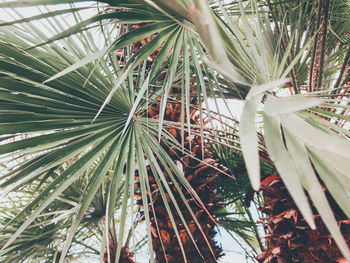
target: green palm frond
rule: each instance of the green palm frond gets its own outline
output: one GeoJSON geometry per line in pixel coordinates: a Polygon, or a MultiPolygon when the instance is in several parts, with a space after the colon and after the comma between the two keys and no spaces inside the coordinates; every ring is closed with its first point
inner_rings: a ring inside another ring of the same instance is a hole
{"type": "MultiPolygon", "coordinates": [[[[302,44],[297,38],[298,32],[287,27],[284,32],[273,35],[271,25],[266,18],[257,8],[256,2],[252,3],[250,7],[255,11],[250,14],[255,18],[250,20],[243,11],[238,19],[244,26],[242,31],[234,30],[237,23],[234,18],[225,17],[228,21],[226,27],[231,29],[233,33],[231,37],[239,41],[227,41],[227,45],[239,42],[246,52],[247,74],[252,73],[251,82],[252,87],[247,96],[240,126],[240,134],[243,153],[250,178],[254,189],[258,191],[260,183],[260,171],[258,153],[258,143],[255,125],[257,108],[263,97],[268,96],[264,102],[263,117],[263,129],[267,150],[278,171],[296,203],[310,226],[314,227],[312,212],[303,189],[307,190],[316,206],[320,211],[330,231],[344,254],[349,258],[347,246],[339,231],[333,216],[328,217],[331,212],[329,205],[325,208],[326,199],[310,162],[311,155],[316,151],[323,156],[323,161],[332,166],[337,172],[333,173],[334,180],[348,181],[344,176],[348,167],[344,161],[349,158],[350,148],[349,141],[341,136],[347,133],[346,129],[337,128],[337,134],[327,127],[313,127],[300,111],[323,104],[329,95],[331,87],[334,83],[326,71],[328,63],[333,64],[331,59],[326,60],[330,50],[334,53],[342,54],[344,50],[327,45],[327,25],[331,7],[329,3],[319,6],[318,16],[323,19],[309,36],[304,34],[305,41],[302,46],[294,46],[302,44]],[[318,93],[298,94],[302,92],[301,80],[296,78],[296,67],[307,69],[303,64],[308,65],[310,70],[309,85],[308,89],[318,93]],[[289,75],[292,82],[292,97],[275,98],[276,87],[285,84],[283,79],[289,75]],[[277,42],[276,35],[281,37],[281,43],[277,42]],[[244,42],[239,40],[239,35],[243,35],[244,42]],[[327,156],[335,162],[326,161],[327,156]],[[312,39],[316,44],[311,48],[312,39]],[[271,48],[276,49],[271,54],[271,48]],[[308,49],[315,50],[309,53],[308,49]],[[276,43],[275,46],[269,43],[276,43]]],[[[338,202],[345,212],[349,212],[344,200],[349,198],[347,193],[348,189],[342,188],[338,202]]],[[[204,21],[207,15],[204,2],[198,2],[198,10],[202,10],[200,15],[204,21]]],[[[220,71],[220,56],[224,54],[217,53],[218,59],[214,56],[216,49],[208,48],[220,71]]],[[[299,22],[294,18],[289,18],[293,27],[308,22],[299,15],[299,22]]],[[[227,49],[227,58],[232,54],[233,66],[243,64],[233,57],[237,52],[227,49]]],[[[202,24],[203,29],[202,38],[204,42],[210,37],[202,24]]],[[[213,30],[219,30],[216,23],[206,20],[213,30]]],[[[303,3],[292,4],[294,8],[303,9],[303,3]]],[[[314,166],[320,160],[313,159],[314,166]]],[[[244,10],[243,4],[239,3],[240,9],[244,10]]],[[[241,52],[238,59],[244,58],[241,52]]],[[[337,115],[339,119],[347,118],[337,115]]],[[[325,182],[325,171],[322,178],[325,182]]],[[[338,63],[338,71],[342,65],[338,63]]],[[[334,102],[340,104],[341,99],[334,102]]],[[[315,168],[319,174],[321,169],[315,168]]],[[[216,48],[222,49],[219,44],[216,48]]],[[[328,180],[327,186],[331,187],[328,180]]],[[[227,68],[226,72],[232,69],[227,68]]]]}
{"type": "MultiPolygon", "coordinates": [[[[67,254],[76,232],[84,221],[89,210],[107,176],[111,178],[106,190],[105,225],[109,226],[113,220],[116,203],[121,201],[121,222],[118,239],[123,240],[124,227],[127,214],[127,204],[133,200],[133,177],[137,166],[143,183],[141,188],[144,201],[147,199],[149,184],[145,167],[147,162],[156,163],[158,159],[169,170],[176,171],[176,177],[191,190],[191,188],[166,153],[158,149],[157,132],[156,124],[141,116],[150,103],[142,97],[148,87],[150,71],[135,77],[132,73],[124,70],[117,72],[108,64],[115,62],[107,57],[100,57],[97,64],[79,65],[77,71],[67,72],[58,78],[45,82],[48,78],[84,56],[81,46],[72,39],[65,39],[63,48],[56,44],[29,49],[37,40],[31,36],[27,36],[25,29],[42,38],[42,33],[29,24],[23,27],[1,28],[1,104],[1,135],[6,136],[10,134],[29,134],[28,139],[1,145],[1,154],[4,159],[9,157],[22,158],[21,164],[9,168],[9,172],[1,177],[1,188],[9,191],[26,187],[45,178],[40,187],[40,193],[10,221],[9,226],[14,222],[22,222],[3,246],[3,251],[10,247],[42,214],[88,171],[93,170],[88,182],[76,203],[76,209],[72,211],[75,215],[67,234],[66,243],[60,255],[60,263],[67,254]],[[126,73],[127,80],[141,83],[142,88],[138,91],[133,90],[133,86],[127,86],[122,76],[126,73]],[[56,176],[50,175],[46,177],[48,172],[68,161],[68,166],[56,176]],[[118,88],[109,76],[117,75],[115,82],[122,85],[118,88]],[[107,97],[110,102],[101,108],[107,97]],[[97,119],[93,120],[100,109],[100,113],[97,119]]],[[[136,61],[144,60],[149,53],[141,56],[137,53],[126,62],[125,68],[136,61]]],[[[81,44],[90,44],[85,42],[92,33],[85,31],[85,37],[79,39],[81,44]]],[[[162,39],[166,34],[159,33],[154,39],[162,39]]],[[[157,167],[160,178],[165,176],[157,167]]],[[[125,36],[123,41],[133,42],[125,36]]],[[[148,225],[149,216],[145,212],[148,225]]],[[[171,139],[167,133],[164,138],[171,139]]],[[[152,240],[149,231],[148,240],[152,240]]],[[[118,242],[119,250],[122,242],[118,242]]]]}
{"type": "MultiPolygon", "coordinates": [[[[11,262],[17,260],[16,262],[58,262],[62,253],[63,245],[66,239],[66,235],[79,208],[81,200],[85,198],[86,188],[94,171],[92,170],[87,172],[72,184],[37,217],[29,227],[25,229],[13,243],[1,253],[1,260],[4,262],[11,262]]],[[[106,178],[106,182],[99,189],[91,202],[80,223],[79,228],[72,241],[70,250],[66,256],[67,260],[80,258],[78,257],[97,259],[100,253],[100,248],[103,241],[103,228],[106,206],[107,189],[110,178],[106,178]]],[[[24,219],[14,220],[17,214],[39,195],[41,190],[35,182],[29,187],[17,192],[15,197],[4,200],[0,207],[2,234],[0,242],[2,246],[6,243],[9,237],[14,234],[24,221],[24,219]]],[[[118,199],[115,209],[116,213],[115,220],[117,226],[120,219],[120,215],[121,203],[118,199]]],[[[51,175],[48,180],[52,180],[65,170],[63,168],[56,168],[55,175],[51,175]]],[[[118,195],[122,195],[121,188],[120,190],[118,195]]]]}

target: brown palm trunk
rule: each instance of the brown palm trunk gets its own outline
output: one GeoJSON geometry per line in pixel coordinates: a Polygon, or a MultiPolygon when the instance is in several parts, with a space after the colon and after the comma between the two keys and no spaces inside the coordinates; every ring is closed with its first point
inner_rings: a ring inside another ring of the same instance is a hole
{"type": "MultiPolygon", "coordinates": [[[[309,227],[298,210],[296,206],[279,176],[270,176],[263,181],[261,189],[264,193],[266,205],[260,208],[267,217],[263,219],[263,223],[268,233],[265,238],[267,249],[261,254],[257,258],[259,262],[268,263],[289,263],[296,262],[319,263],[335,263],[346,262],[323,222],[316,209],[313,207],[317,229],[313,230],[309,227]]],[[[350,245],[350,221],[334,201],[330,197],[325,190],[344,238],[350,245]]]]}
{"type": "MultiPolygon", "coordinates": [[[[121,263],[134,263],[133,258],[132,260],[133,255],[129,250],[128,248],[124,246],[121,249],[120,257],[118,262],[121,263]]],[[[107,249],[106,249],[104,254],[103,263],[113,263],[115,262],[116,252],[116,246],[112,243],[109,244],[110,261],[109,262],[108,256],[107,249]]]]}
{"type": "MultiPolygon", "coordinates": [[[[174,187],[172,187],[173,193],[177,201],[197,246],[196,248],[190,238],[184,226],[171,201],[169,196],[167,196],[174,218],[186,256],[188,262],[195,263],[212,262],[216,262],[219,257],[223,255],[221,247],[217,243],[214,238],[216,234],[215,223],[198,203],[192,195],[180,184],[181,189],[196,216],[207,239],[211,249],[209,247],[193,218],[174,187]],[[198,253],[199,248],[201,255],[198,253]]],[[[182,164],[184,175],[198,195],[211,215],[215,218],[215,213],[220,206],[219,199],[214,189],[217,183],[218,169],[212,168],[217,166],[216,162],[211,159],[211,155],[207,149],[202,149],[202,144],[200,136],[195,136],[191,141],[191,151],[194,156],[200,160],[205,160],[209,165],[189,157],[173,147],[169,149],[162,143],[162,147],[168,152],[175,162],[177,161],[182,164]]],[[[152,189],[152,200],[156,215],[154,216],[150,205],[149,210],[151,220],[152,236],[152,242],[156,257],[156,262],[161,263],[165,262],[174,263],[184,262],[183,256],[173,226],[167,213],[160,193],[157,186],[154,181],[151,169],[148,168],[149,179],[152,189]]],[[[165,119],[175,122],[181,122],[181,104],[168,104],[165,119]]],[[[167,130],[181,143],[181,134],[176,128],[171,128],[167,130]]],[[[149,115],[157,119],[159,107],[153,107],[148,110],[149,115]]],[[[189,136],[185,131],[185,148],[189,151],[189,136]]],[[[198,119],[192,118],[191,122],[199,124],[198,119]]],[[[173,184],[169,178],[168,182],[171,187],[173,184]]],[[[140,187],[135,188],[140,192],[140,187]]],[[[193,110],[191,116],[196,111],[193,110]]]]}

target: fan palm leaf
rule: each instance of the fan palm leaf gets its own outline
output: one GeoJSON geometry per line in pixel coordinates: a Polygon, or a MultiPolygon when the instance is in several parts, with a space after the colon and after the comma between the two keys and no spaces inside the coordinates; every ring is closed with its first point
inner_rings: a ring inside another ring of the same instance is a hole
{"type": "MultiPolygon", "coordinates": [[[[148,133],[156,133],[155,124],[151,124],[144,118],[139,115],[147,108],[147,102],[130,88],[123,85],[110,94],[109,102],[93,123],[92,121],[106,98],[109,94],[108,90],[113,90],[113,82],[107,77],[115,73],[108,66],[108,58],[99,61],[99,64],[80,67],[77,72],[66,74],[58,79],[43,83],[50,76],[64,68],[76,59],[71,53],[82,54],[78,46],[65,41],[66,46],[62,48],[55,44],[50,47],[40,47],[40,53],[37,49],[23,50],[31,46],[36,41],[21,28],[16,28],[12,31],[2,27],[1,80],[1,135],[25,133],[29,135],[28,139],[5,144],[1,146],[2,159],[11,158],[22,159],[22,164],[13,166],[2,178],[1,186],[6,191],[22,188],[35,182],[42,181],[40,194],[13,218],[8,225],[19,221],[23,222],[9,238],[3,248],[4,252],[41,214],[93,165],[96,160],[101,160],[91,176],[76,211],[76,215],[68,232],[66,244],[61,255],[61,263],[67,253],[71,243],[90,205],[100,188],[107,174],[113,174],[108,190],[106,210],[106,227],[112,222],[117,200],[122,199],[122,222],[126,222],[126,205],[133,194],[132,188],[136,162],[138,163],[141,178],[145,178],[142,196],[147,197],[146,188],[148,184],[147,173],[143,170],[146,160],[144,156],[156,156],[175,171],[176,167],[164,151],[157,150],[158,141],[148,133]],[[45,180],[45,174],[65,162],[70,162],[70,166],[52,180],[45,180]],[[123,185],[124,194],[120,197],[118,193],[125,175],[127,180],[123,185]],[[132,107],[135,99],[140,103],[137,107],[132,107]],[[124,168],[127,159],[135,161],[128,162],[125,172],[124,168]],[[95,73],[89,76],[92,69],[95,73]],[[10,37],[11,43],[6,39],[10,37]],[[24,160],[23,156],[29,159],[24,160]]],[[[136,79],[147,88],[148,81],[144,74],[145,79],[136,79]]],[[[119,239],[123,239],[124,224],[121,223],[119,239]]],[[[117,256],[119,252],[121,242],[118,242],[117,256]]],[[[179,178],[190,188],[186,180],[179,178]]],[[[36,31],[30,25],[27,29],[36,31]]],[[[182,177],[181,173],[177,173],[177,177],[182,177]]],[[[150,219],[146,214],[147,223],[150,219]]],[[[41,32],[35,32],[41,37],[41,32]]],[[[161,37],[161,33],[155,37],[161,37]]]]}

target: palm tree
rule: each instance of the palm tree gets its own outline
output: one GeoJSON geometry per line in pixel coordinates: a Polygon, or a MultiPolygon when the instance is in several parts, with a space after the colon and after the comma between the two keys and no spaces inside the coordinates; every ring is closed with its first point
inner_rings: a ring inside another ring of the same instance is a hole
{"type": "MultiPolygon", "coordinates": [[[[266,204],[260,208],[266,216],[264,222],[266,228],[268,233],[265,237],[267,249],[256,258],[261,262],[302,262],[302,261],[315,263],[326,262],[332,262],[337,263],[346,261],[339,250],[322,220],[315,207],[313,207],[315,222],[317,227],[316,231],[310,228],[300,214],[279,176],[273,175],[266,178],[262,183],[262,190],[264,193],[266,204]]],[[[331,206],[335,215],[339,227],[348,245],[350,242],[349,229],[350,225],[347,217],[331,198],[329,198],[331,206]]],[[[328,198],[330,194],[326,191],[328,198]]]]}
{"type": "MultiPolygon", "coordinates": [[[[266,201],[261,192],[254,192],[250,184],[243,158],[242,153],[239,149],[240,144],[237,130],[231,128],[224,132],[223,144],[213,144],[210,150],[217,162],[228,169],[227,173],[233,177],[233,179],[224,175],[218,177],[217,193],[220,197],[221,195],[226,207],[221,212],[216,214],[219,225],[223,227],[237,243],[244,248],[245,253],[247,258],[254,259],[266,249],[263,242],[264,230],[258,222],[262,220],[263,214],[259,212],[259,207],[263,206],[266,201]]],[[[262,178],[268,177],[275,172],[275,168],[264,149],[261,152],[261,174],[262,178]]]]}
{"type": "MultiPolygon", "coordinates": [[[[162,194],[169,200],[169,207],[170,211],[174,211],[177,204],[170,203],[170,196],[164,193],[158,188],[157,179],[154,175],[154,171],[148,167],[149,179],[151,186],[152,198],[148,208],[151,218],[151,226],[153,247],[156,253],[156,262],[178,262],[178,259],[182,257],[182,250],[184,251],[189,262],[216,262],[222,255],[222,249],[214,238],[217,233],[215,217],[221,207],[220,198],[216,193],[217,178],[223,170],[212,157],[205,144],[203,147],[199,129],[191,129],[191,137],[186,130],[182,135],[180,127],[182,117],[186,122],[188,117],[192,125],[200,126],[197,110],[191,106],[190,115],[182,114],[180,103],[168,103],[164,119],[178,124],[178,126],[171,126],[167,131],[181,144],[182,139],[184,140],[183,147],[168,146],[166,141],[161,141],[161,147],[167,151],[172,159],[180,169],[203,203],[204,207],[198,204],[191,194],[187,193],[185,187],[178,183],[181,191],[177,191],[170,178],[166,178],[169,185],[174,191],[174,195],[180,207],[182,214],[176,213],[171,214],[167,213],[162,200],[162,194]],[[190,206],[196,218],[200,221],[202,226],[198,227],[192,217],[191,213],[187,211],[186,205],[190,206]],[[185,193],[186,203],[181,202],[181,192],[185,193]],[[183,217],[188,224],[188,228],[181,223],[183,217]],[[181,240],[179,243],[175,232],[178,231],[181,240]],[[190,152],[192,156],[188,156],[185,151],[190,152]],[[174,225],[178,226],[178,230],[174,229],[174,225]]],[[[159,117],[159,107],[155,105],[148,110],[154,119],[159,117]]],[[[138,181],[137,190],[142,190],[138,181]]],[[[173,92],[178,92],[174,87],[173,92]]]]}
{"type": "MultiPolygon", "coordinates": [[[[14,241],[13,245],[3,251],[2,256],[2,262],[58,262],[61,254],[66,235],[72,222],[73,216],[79,209],[79,203],[93,173],[93,169],[87,171],[84,175],[71,185],[53,202],[44,211],[34,222],[30,227],[26,228],[20,238],[14,241]]],[[[66,257],[68,261],[96,259],[100,254],[99,248],[103,241],[103,224],[104,222],[106,201],[105,188],[110,181],[110,176],[96,193],[81,221],[79,228],[72,241],[71,249],[66,257]]],[[[1,218],[0,224],[3,229],[0,244],[5,244],[10,236],[14,234],[24,221],[13,221],[13,218],[24,209],[26,205],[37,198],[40,194],[40,182],[33,184],[29,187],[16,192],[16,195],[7,198],[1,202],[0,210],[1,218]]],[[[131,257],[132,255],[128,248],[129,242],[128,240],[122,247],[121,257],[124,258],[124,262],[132,262],[131,257]]],[[[109,231],[110,237],[110,252],[112,258],[115,245],[115,225],[112,225],[109,231]]],[[[51,180],[57,176],[65,168],[57,168],[52,170],[50,176],[47,180],[51,180]]],[[[143,242],[139,242],[133,249],[135,252],[143,242]]],[[[121,207],[121,203],[117,201],[116,208],[117,212],[121,207]]],[[[104,254],[107,263],[109,262],[107,253],[104,254]]],[[[132,228],[136,228],[136,223],[132,228]]]]}
{"type": "MultiPolygon", "coordinates": [[[[176,186],[179,181],[200,205],[204,205],[196,192],[165,150],[158,145],[161,137],[171,147],[181,148],[184,139],[179,143],[167,130],[170,123],[164,120],[170,97],[180,98],[182,112],[189,115],[191,98],[197,95],[199,112],[199,134],[202,139],[217,142],[220,134],[213,131],[211,136],[204,132],[204,112],[208,107],[208,98],[232,98],[244,100],[245,104],[239,127],[240,144],[253,190],[260,189],[260,151],[265,148],[294,201],[310,228],[315,228],[313,213],[305,189],[345,258],[350,259],[348,249],[321,186],[320,179],[344,213],[350,216],[348,162],[350,155],[347,95],[349,78],[349,46],[347,36],[350,23],[348,1],[302,1],[298,2],[262,1],[233,1],[229,3],[210,1],[120,0],[66,7],[55,11],[42,10],[40,15],[1,24],[0,33],[0,139],[5,143],[0,146],[0,158],[9,165],[1,179],[1,190],[14,193],[38,183],[40,191],[38,195],[10,220],[5,228],[15,226],[12,234],[6,237],[1,254],[16,247],[16,243],[66,190],[89,170],[95,167],[82,194],[66,235],[66,242],[60,253],[60,263],[64,260],[91,204],[106,178],[111,178],[105,189],[106,200],[101,252],[110,242],[109,230],[113,228],[117,202],[121,202],[120,213],[120,224],[116,231],[116,262],[122,252],[126,217],[133,214],[135,170],[138,174],[143,208],[152,199],[147,167],[153,171],[167,213],[182,214],[177,203],[187,204],[184,191],[180,188],[169,189],[167,178],[176,186]],[[157,102],[159,97],[159,120],[149,119],[145,114],[149,106],[157,102]],[[134,43],[147,37],[151,38],[148,43],[135,52],[130,48],[134,43]],[[40,21],[49,26],[49,37],[30,21],[40,21]],[[96,10],[96,15],[84,21],[80,15],[87,10],[96,10]],[[9,138],[25,135],[27,139],[6,143],[9,138]],[[59,18],[72,13],[73,25],[59,18]],[[264,136],[263,146],[258,139],[257,126],[264,136]],[[147,67],[147,59],[156,51],[151,67],[147,67]],[[97,46],[97,35],[102,36],[103,48],[97,46]],[[171,89],[174,85],[180,90],[179,94],[172,94],[171,89]],[[59,168],[60,172],[55,177],[51,171],[59,168]],[[115,52],[123,52],[119,62],[115,52]],[[175,198],[174,189],[180,193],[180,199],[175,198]],[[145,23],[136,29],[129,25],[145,23]],[[176,210],[168,209],[170,201],[176,210]]],[[[3,2],[1,7],[11,7],[71,3],[75,1],[27,0],[19,2],[3,2]]],[[[150,257],[153,261],[151,214],[144,208],[150,257]]],[[[181,119],[181,131],[191,133],[191,122],[181,119]]],[[[201,225],[188,204],[187,209],[197,228],[201,225]]],[[[176,239],[181,240],[178,226],[174,225],[176,239]]],[[[181,224],[188,230],[190,221],[181,219],[181,224]]]]}

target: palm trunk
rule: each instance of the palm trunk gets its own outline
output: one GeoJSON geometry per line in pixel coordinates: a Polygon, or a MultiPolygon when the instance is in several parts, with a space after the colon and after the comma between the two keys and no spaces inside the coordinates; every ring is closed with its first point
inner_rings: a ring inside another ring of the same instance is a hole
{"type": "MultiPolygon", "coordinates": [[[[187,261],[192,263],[201,262],[216,262],[219,257],[223,255],[221,247],[215,242],[215,236],[217,232],[215,228],[215,223],[198,203],[192,195],[180,184],[182,191],[196,216],[207,239],[210,246],[210,248],[190,213],[184,204],[180,196],[174,186],[172,190],[197,246],[196,248],[190,238],[186,230],[169,197],[167,196],[181,240],[186,255],[187,261]],[[200,250],[200,255],[197,248],[200,250]]],[[[194,156],[200,160],[204,160],[212,165],[210,166],[187,156],[180,151],[173,148],[169,148],[162,144],[163,148],[168,152],[175,162],[180,162],[183,168],[184,175],[198,195],[211,215],[215,218],[215,213],[220,206],[218,197],[214,189],[217,182],[218,169],[212,168],[218,165],[211,159],[211,155],[207,149],[202,149],[202,144],[200,136],[195,136],[191,141],[191,151],[194,156]]],[[[151,220],[152,236],[152,241],[157,263],[170,262],[168,263],[183,262],[183,257],[178,240],[169,216],[166,212],[162,198],[157,186],[154,182],[153,175],[149,168],[149,179],[152,189],[152,200],[156,214],[154,215],[149,205],[149,211],[151,220]]],[[[168,104],[165,119],[175,122],[181,122],[181,104],[168,104]]],[[[181,136],[180,131],[170,127],[169,132],[181,143],[181,136]]],[[[148,111],[152,117],[157,117],[159,108],[154,107],[148,111]]],[[[190,150],[189,135],[185,132],[185,149],[190,150]]],[[[191,122],[199,124],[198,119],[192,118],[191,122]]],[[[169,178],[169,185],[174,185],[169,178]]]]}
{"type": "MultiPolygon", "coordinates": [[[[289,263],[296,262],[319,263],[335,263],[346,262],[315,208],[313,207],[317,229],[313,230],[309,227],[298,210],[296,206],[279,176],[270,176],[263,181],[261,189],[265,196],[266,205],[259,209],[268,216],[263,219],[263,223],[268,232],[265,238],[267,249],[261,254],[257,258],[259,262],[268,263],[289,263]]],[[[350,245],[350,221],[342,211],[330,197],[325,190],[339,226],[346,241],[350,245]]]]}
{"type": "MultiPolygon", "coordinates": [[[[134,263],[133,258],[132,260],[133,255],[129,250],[128,248],[124,246],[121,249],[120,257],[118,262],[121,263],[134,263]]],[[[103,259],[103,263],[113,263],[115,262],[116,252],[116,246],[112,243],[110,243],[109,246],[109,251],[110,255],[108,259],[108,257],[107,248],[105,251],[103,259]],[[110,257],[110,262],[109,260],[110,257]]]]}

